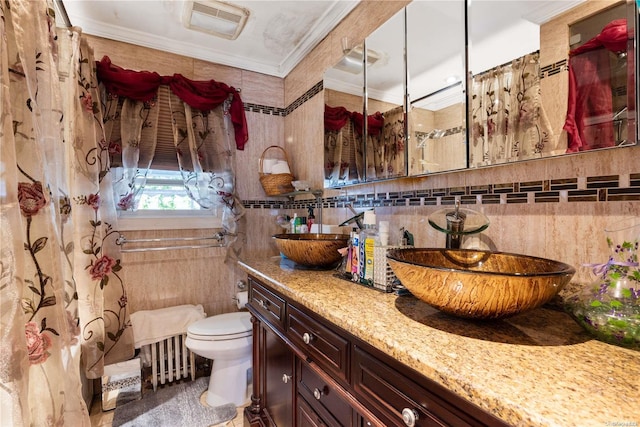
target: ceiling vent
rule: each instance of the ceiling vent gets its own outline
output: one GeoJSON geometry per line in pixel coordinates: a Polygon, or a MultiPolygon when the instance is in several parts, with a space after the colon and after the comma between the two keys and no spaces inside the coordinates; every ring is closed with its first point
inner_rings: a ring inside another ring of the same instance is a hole
{"type": "MultiPolygon", "coordinates": [[[[352,49],[343,57],[339,63],[334,66],[334,68],[353,74],[358,74],[362,72],[363,54],[362,46],[357,47],[352,49]]],[[[381,58],[380,54],[367,48],[367,67],[371,66],[381,58]]]]}
{"type": "Polygon", "coordinates": [[[183,24],[186,28],[210,34],[227,39],[232,40],[236,39],[243,29],[250,14],[249,10],[232,4],[220,1],[215,1],[200,0],[186,2],[183,17],[183,24]]]}

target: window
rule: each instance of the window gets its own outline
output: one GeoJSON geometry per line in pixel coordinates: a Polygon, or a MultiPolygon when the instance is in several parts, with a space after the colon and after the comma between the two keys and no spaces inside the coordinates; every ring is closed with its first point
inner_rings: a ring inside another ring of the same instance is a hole
{"type": "Polygon", "coordinates": [[[145,187],[136,207],[137,210],[203,210],[199,205],[188,196],[185,189],[182,176],[179,171],[167,171],[150,169],[148,173],[145,187]]]}
{"type": "MultiPolygon", "coordinates": [[[[134,211],[118,211],[119,219],[119,229],[124,230],[190,229],[201,228],[221,228],[222,208],[212,209],[203,209],[187,195],[180,171],[150,169],[147,175],[146,185],[134,211]]],[[[114,176],[118,180],[122,175],[122,168],[113,168],[114,176]]]]}

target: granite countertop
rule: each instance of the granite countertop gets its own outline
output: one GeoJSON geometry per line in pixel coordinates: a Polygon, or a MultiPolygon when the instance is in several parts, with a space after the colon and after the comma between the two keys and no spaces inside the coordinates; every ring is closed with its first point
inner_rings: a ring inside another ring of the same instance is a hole
{"type": "Polygon", "coordinates": [[[334,272],[305,269],[279,257],[244,261],[239,263],[245,271],[270,285],[280,293],[304,306],[452,391],[505,421],[516,426],[603,426],[640,427],[640,352],[622,348],[596,341],[566,314],[557,309],[544,307],[504,320],[483,322],[460,319],[444,314],[413,297],[386,293],[335,277],[334,272]]]}

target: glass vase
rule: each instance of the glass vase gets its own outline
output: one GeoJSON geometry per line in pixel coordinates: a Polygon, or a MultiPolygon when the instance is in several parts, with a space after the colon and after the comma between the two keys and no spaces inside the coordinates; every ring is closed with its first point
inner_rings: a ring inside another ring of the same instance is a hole
{"type": "Polygon", "coordinates": [[[615,223],[605,229],[607,243],[611,251],[609,259],[605,264],[590,265],[597,279],[580,293],[569,298],[567,302],[567,310],[575,320],[598,340],[620,346],[640,350],[640,268],[638,262],[640,235],[640,218],[634,217],[615,223]]]}

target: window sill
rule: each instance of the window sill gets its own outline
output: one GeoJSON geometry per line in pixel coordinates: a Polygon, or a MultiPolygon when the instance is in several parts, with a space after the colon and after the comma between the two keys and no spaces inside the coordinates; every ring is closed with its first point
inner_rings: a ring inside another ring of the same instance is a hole
{"type": "Polygon", "coordinates": [[[221,218],[210,213],[206,214],[196,211],[138,211],[134,212],[118,212],[118,231],[125,231],[167,230],[187,229],[222,229],[222,223],[221,218]]]}

